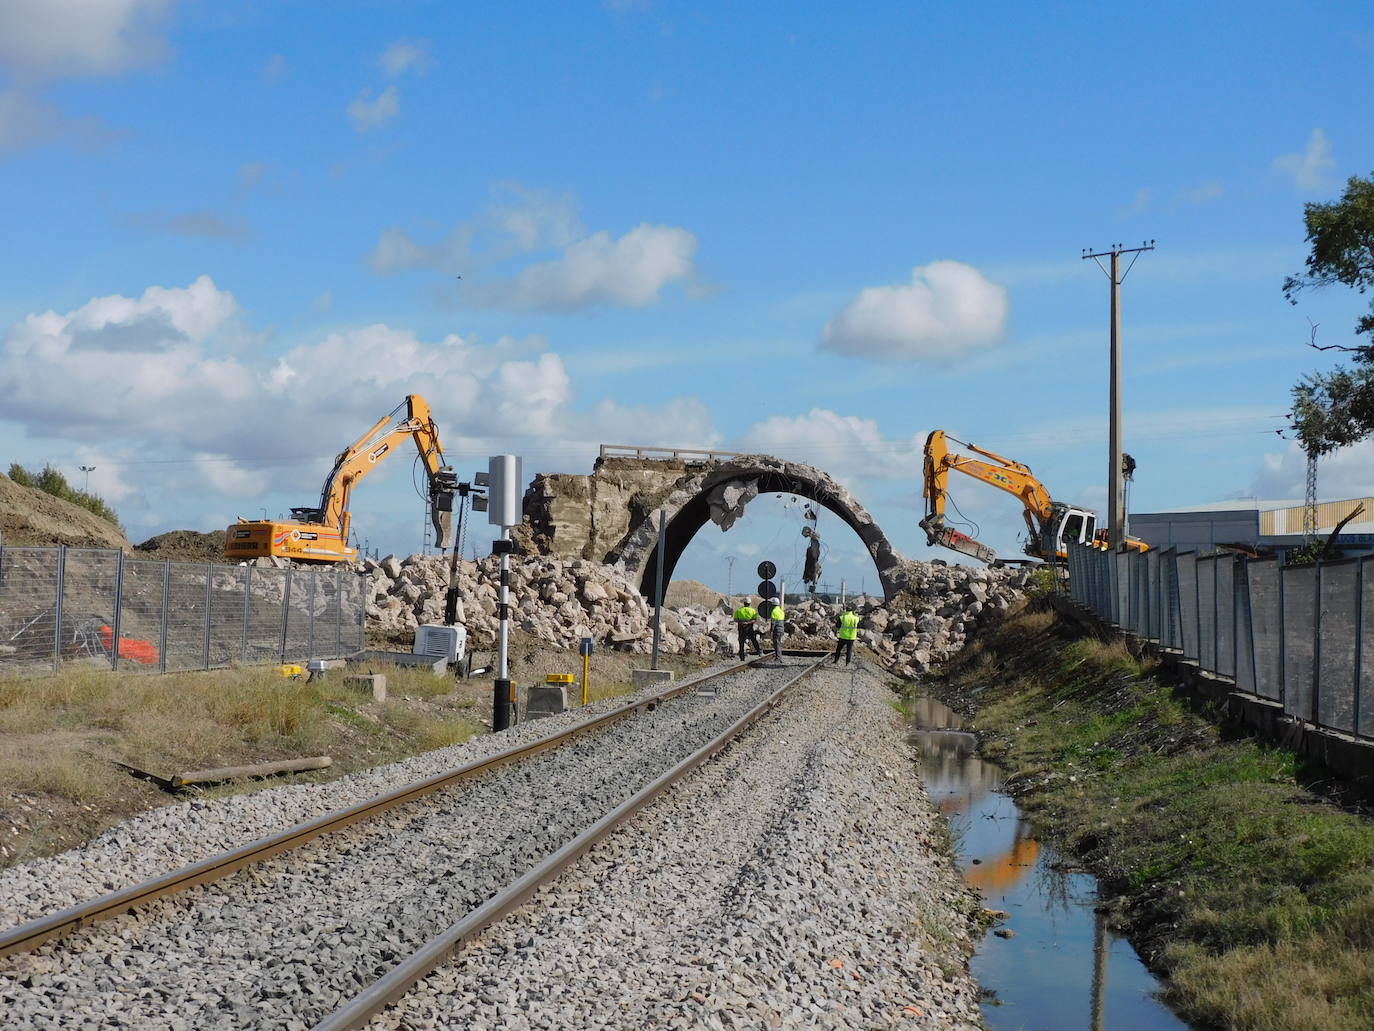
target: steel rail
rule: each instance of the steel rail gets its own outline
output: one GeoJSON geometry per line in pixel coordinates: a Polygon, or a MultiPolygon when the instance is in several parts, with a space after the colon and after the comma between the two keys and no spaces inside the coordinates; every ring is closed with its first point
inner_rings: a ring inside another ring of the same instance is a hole
{"type": "Polygon", "coordinates": [[[793,686],[824,665],[821,660],[808,666],[731,725],[728,729],[595,822],[475,910],[445,930],[313,1027],[311,1031],[355,1031],[406,995],[417,982],[429,974],[467,942],[535,896],[540,888],[557,877],[565,868],[593,846],[611,835],[618,827],[678,781],[726,747],[749,726],[780,703],[793,686]]]}
{"type": "Polygon", "coordinates": [[[241,869],[306,844],[315,839],[377,815],[505,763],[523,759],[561,745],[579,735],[602,728],[641,709],[650,708],[688,692],[706,682],[751,668],[752,663],[739,663],[705,676],[689,679],[666,691],[626,704],[567,729],[454,768],[209,857],[198,862],[19,925],[0,933],[0,957],[31,951],[46,942],[66,936],[97,921],[113,918],[157,899],[226,877],[241,869]]]}

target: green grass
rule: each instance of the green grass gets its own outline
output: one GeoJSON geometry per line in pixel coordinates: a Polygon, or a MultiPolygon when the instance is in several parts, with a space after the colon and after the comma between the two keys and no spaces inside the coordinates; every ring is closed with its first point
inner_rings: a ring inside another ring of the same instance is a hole
{"type": "Polygon", "coordinates": [[[1148,961],[1171,976],[1165,994],[1185,1018],[1205,1026],[1263,1031],[1342,1031],[1374,1025],[1374,821],[1311,793],[1301,784],[1305,771],[1293,753],[1247,738],[1228,740],[1219,733],[1207,710],[1177,695],[1150,661],[1141,661],[1122,644],[1075,636],[1042,612],[1016,618],[960,657],[945,686],[975,700],[988,755],[1009,768],[1023,793],[1019,799],[1045,834],[1076,855],[1101,879],[1104,896],[1125,899],[1115,918],[1126,927],[1148,961]]]}

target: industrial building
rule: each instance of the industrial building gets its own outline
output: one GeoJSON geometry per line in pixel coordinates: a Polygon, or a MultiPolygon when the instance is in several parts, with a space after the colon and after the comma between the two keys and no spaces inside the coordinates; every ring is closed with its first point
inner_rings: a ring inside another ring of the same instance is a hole
{"type": "MultiPolygon", "coordinates": [[[[1299,500],[1267,500],[1243,498],[1215,502],[1160,512],[1130,514],[1129,531],[1155,548],[1174,547],[1181,551],[1210,552],[1227,547],[1260,554],[1283,553],[1303,543],[1303,502],[1299,500]]],[[[1347,554],[1374,552],[1374,496],[1321,502],[1317,508],[1318,536],[1327,536],[1338,522],[1362,504],[1363,510],[1341,530],[1339,545],[1347,554]]]]}

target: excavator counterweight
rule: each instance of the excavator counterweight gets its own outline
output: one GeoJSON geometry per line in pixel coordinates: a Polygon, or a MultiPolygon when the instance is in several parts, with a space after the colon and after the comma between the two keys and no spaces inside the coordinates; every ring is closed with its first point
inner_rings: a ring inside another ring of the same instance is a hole
{"type": "Polygon", "coordinates": [[[348,543],[351,524],[349,505],[352,489],[406,438],[413,440],[426,471],[431,515],[439,548],[444,546],[457,483],[456,475],[445,462],[436,427],[426,401],[419,395],[408,395],[403,402],[338,455],[323,487],[319,506],[293,507],[291,521],[240,519],[226,530],[225,555],[234,561],[273,556],[301,561],[323,563],[356,560],[359,551],[348,543]]]}

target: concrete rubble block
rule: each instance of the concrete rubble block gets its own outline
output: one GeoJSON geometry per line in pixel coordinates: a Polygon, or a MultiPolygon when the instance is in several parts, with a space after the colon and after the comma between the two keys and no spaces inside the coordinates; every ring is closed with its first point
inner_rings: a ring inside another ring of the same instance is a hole
{"type": "Polygon", "coordinates": [[[631,671],[633,687],[637,690],[656,685],[665,685],[672,682],[674,678],[674,672],[669,670],[635,669],[631,671]]]}
{"type": "Polygon", "coordinates": [[[395,555],[388,555],[381,561],[380,566],[381,571],[391,580],[395,580],[400,577],[401,569],[401,564],[395,555]]]}
{"type": "Polygon", "coordinates": [[[375,702],[385,702],[387,697],[386,678],[384,674],[357,674],[345,676],[342,681],[345,687],[370,695],[375,702]]]}
{"type": "Polygon", "coordinates": [[[561,684],[530,685],[527,695],[525,714],[527,718],[543,718],[561,713],[567,709],[566,686],[561,684]]]}

